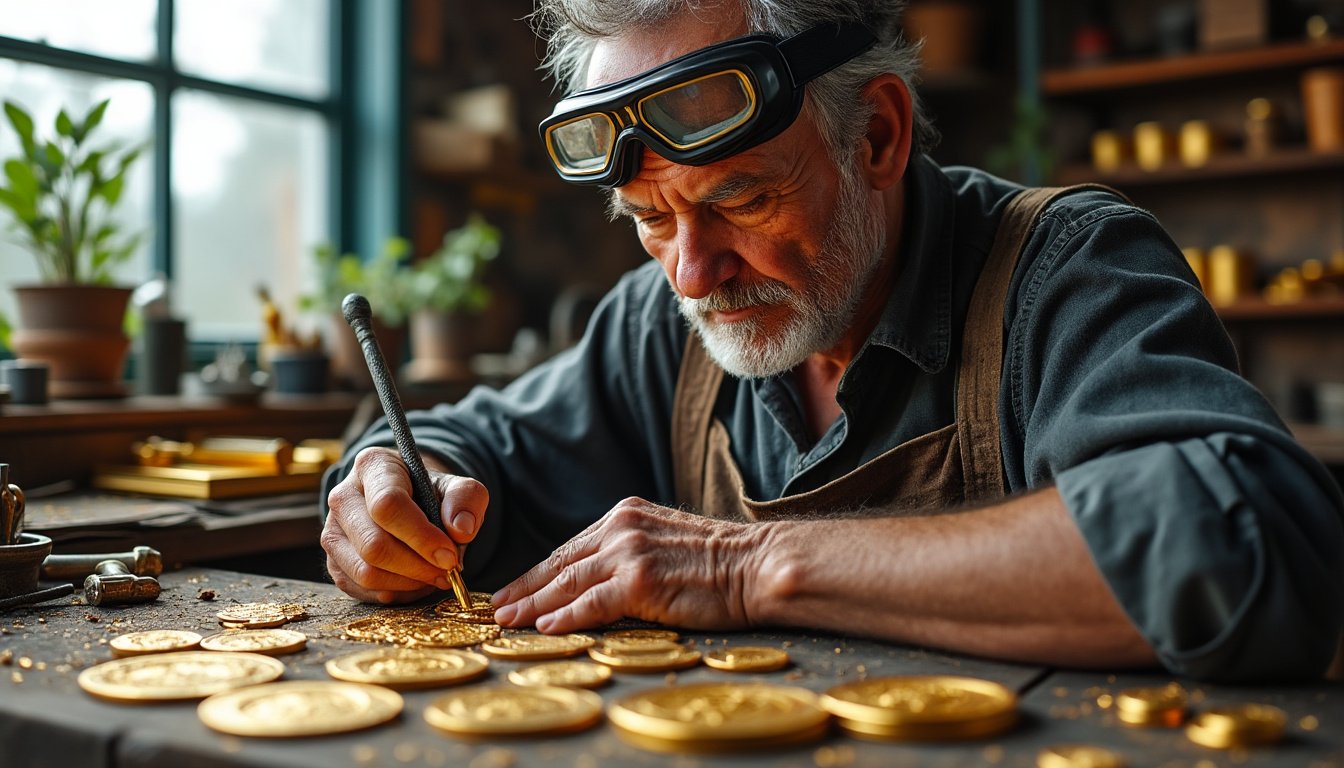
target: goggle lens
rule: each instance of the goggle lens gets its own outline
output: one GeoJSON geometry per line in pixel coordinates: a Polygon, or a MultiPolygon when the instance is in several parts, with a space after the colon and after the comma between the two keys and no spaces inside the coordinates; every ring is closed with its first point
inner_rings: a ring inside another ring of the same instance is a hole
{"type": "Polygon", "coordinates": [[[642,121],[665,142],[679,150],[691,149],[721,137],[747,121],[754,111],[756,99],[749,82],[743,74],[735,70],[710,75],[673,86],[648,96],[639,102],[639,113],[642,121]]]}
{"type": "Polygon", "coordinates": [[[608,165],[615,135],[615,125],[609,116],[600,112],[583,116],[550,129],[548,135],[556,164],[567,173],[584,174],[601,172],[608,165]]]}

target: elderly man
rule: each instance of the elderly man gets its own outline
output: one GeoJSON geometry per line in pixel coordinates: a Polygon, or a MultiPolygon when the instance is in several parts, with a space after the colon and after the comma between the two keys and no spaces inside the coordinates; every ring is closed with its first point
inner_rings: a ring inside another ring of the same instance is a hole
{"type": "Polygon", "coordinates": [[[940,169],[924,155],[932,133],[911,87],[918,51],[900,38],[900,0],[546,1],[536,16],[550,39],[549,65],[571,92],[543,125],[543,140],[564,179],[607,187],[613,216],[630,219],[653,262],[627,275],[598,308],[582,343],[499,392],[479,389],[459,403],[410,416],[443,503],[445,531],[431,526],[413,504],[408,476],[385,427],[375,427],[330,476],[324,546],[332,579],[353,597],[390,604],[447,588],[443,576],[464,551],[467,580],[494,588],[499,623],[564,633],[630,616],[691,628],[806,626],[1007,659],[1082,666],[1164,665],[1178,674],[1238,680],[1319,676],[1340,639],[1344,566],[1340,492],[1328,474],[1292,440],[1263,398],[1235,373],[1234,351],[1176,248],[1151,216],[1105,190],[1029,191],[972,169],[940,169]]]}

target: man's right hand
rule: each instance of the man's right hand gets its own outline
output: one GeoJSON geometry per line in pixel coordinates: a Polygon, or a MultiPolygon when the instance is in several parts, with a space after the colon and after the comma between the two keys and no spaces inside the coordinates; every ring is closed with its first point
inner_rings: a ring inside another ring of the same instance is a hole
{"type": "Polygon", "coordinates": [[[459,565],[461,547],[473,539],[484,517],[489,497],[487,489],[474,479],[448,474],[445,467],[430,456],[424,459],[436,492],[440,495],[442,514],[447,532],[431,524],[415,501],[409,473],[395,450],[387,448],[367,448],[357,455],[350,473],[328,495],[329,513],[320,539],[334,584],[350,595],[366,602],[397,603],[420,599],[437,589],[448,590],[446,571],[459,565]]]}

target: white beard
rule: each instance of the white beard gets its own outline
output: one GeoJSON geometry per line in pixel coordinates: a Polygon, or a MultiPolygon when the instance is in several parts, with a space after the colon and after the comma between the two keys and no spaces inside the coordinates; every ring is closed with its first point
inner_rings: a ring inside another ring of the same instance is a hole
{"type": "Polygon", "coordinates": [[[697,332],[710,357],[727,372],[738,377],[769,377],[789,371],[813,354],[830,348],[838,343],[850,327],[886,248],[884,219],[865,199],[867,190],[860,175],[851,168],[841,175],[834,218],[812,263],[808,265],[804,288],[797,292],[775,279],[745,285],[730,280],[702,299],[679,298],[680,311],[697,332]],[[711,319],[711,312],[730,311],[757,305],[783,306],[789,314],[782,329],[768,332],[763,319],[754,317],[730,323],[718,323],[711,319]]]}

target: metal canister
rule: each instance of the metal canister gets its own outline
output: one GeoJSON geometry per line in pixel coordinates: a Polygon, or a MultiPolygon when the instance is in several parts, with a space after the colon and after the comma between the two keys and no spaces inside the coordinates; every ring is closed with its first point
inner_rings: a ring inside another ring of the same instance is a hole
{"type": "Polygon", "coordinates": [[[1234,303],[1251,292],[1253,288],[1252,284],[1253,266],[1249,256],[1229,245],[1219,245],[1209,251],[1207,263],[1208,284],[1205,288],[1211,302],[1216,305],[1226,305],[1234,303]]]}
{"type": "Polygon", "coordinates": [[[1153,171],[1161,169],[1171,154],[1175,143],[1171,133],[1164,128],[1160,122],[1148,121],[1137,124],[1134,129],[1134,151],[1137,164],[1144,170],[1153,171]]]}
{"type": "Polygon", "coordinates": [[[1129,140],[1116,131],[1110,130],[1099,130],[1092,135],[1091,144],[1092,164],[1098,172],[1109,173],[1117,171],[1132,158],[1132,146],[1129,140]]]}
{"type": "Polygon", "coordinates": [[[1218,134],[1206,120],[1192,120],[1183,123],[1179,137],[1179,153],[1182,164],[1188,167],[1204,167],[1219,148],[1218,134]]]}

